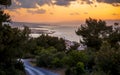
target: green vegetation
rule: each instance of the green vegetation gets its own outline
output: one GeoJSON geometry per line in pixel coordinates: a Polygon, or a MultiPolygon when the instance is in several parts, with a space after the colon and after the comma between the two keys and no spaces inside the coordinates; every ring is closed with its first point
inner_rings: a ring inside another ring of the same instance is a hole
{"type": "Polygon", "coordinates": [[[29,57],[36,58],[37,60],[37,65],[43,67],[47,67],[51,68],[52,66],[52,68],[57,67],[62,67],[62,62],[60,61],[62,57],[63,58],[65,55],[66,48],[65,44],[65,40],[61,39],[63,38],[54,37],[46,35],[43,35],[43,34],[37,38],[33,38],[29,39],[28,44],[26,48],[28,50],[27,55],[27,56],[25,55],[24,57],[28,57],[31,58],[29,57]]]}
{"type": "Polygon", "coordinates": [[[112,30],[112,26],[106,26],[106,25],[105,21],[100,20],[98,21],[95,19],[90,18],[86,20],[86,25],[81,25],[81,27],[77,30],[76,34],[82,36],[83,38],[83,40],[81,40],[81,44],[82,43],[86,45],[88,46],[86,47],[94,48],[95,50],[99,50],[104,39],[105,41],[105,39],[109,37],[107,35],[111,34],[112,30]]]}
{"type": "MultiPolygon", "coordinates": [[[[25,53],[25,45],[27,45],[28,35],[29,35],[29,31],[28,27],[25,27],[24,30],[20,30],[17,28],[11,28],[8,24],[4,24],[5,22],[10,23],[11,21],[10,16],[8,14],[4,13],[4,12],[1,8],[0,10],[0,75],[25,75],[24,67],[23,64],[20,59],[22,58],[24,53],[25,53]],[[18,59],[20,60],[17,60],[18,59]]],[[[4,5],[6,6],[10,5],[11,0],[0,0],[0,5],[4,5]]]]}
{"type": "Polygon", "coordinates": [[[42,35],[36,39],[37,45],[42,47],[47,48],[53,46],[54,47],[59,51],[65,51],[66,48],[64,39],[56,37],[52,37],[47,35],[42,35]]]}
{"type": "Polygon", "coordinates": [[[71,48],[70,50],[66,50],[65,51],[64,42],[56,42],[61,39],[57,39],[57,41],[53,40],[55,39],[55,37],[51,37],[47,35],[42,35],[36,40],[37,44],[37,47],[34,53],[35,53],[37,61],[37,65],[41,67],[56,68],[64,68],[66,69],[65,74],[68,75],[120,75],[120,54],[120,43],[119,45],[120,39],[120,29],[116,28],[117,29],[113,29],[112,26],[107,26],[105,22],[106,21],[104,21],[90,18],[86,20],[86,25],[81,25],[81,26],[76,32],[76,34],[83,37],[83,40],[81,40],[81,43],[87,46],[86,50],[82,51],[75,50],[77,49],[75,48],[79,46],[78,45],[76,42],[75,46],[71,46],[71,48]],[[57,43],[57,48],[56,46],[57,43]],[[64,46],[61,46],[62,45],[64,45],[64,46]],[[62,44],[60,45],[58,44],[62,44]]]}
{"type": "Polygon", "coordinates": [[[30,38],[28,41],[26,48],[28,52],[27,52],[29,57],[29,55],[32,56],[32,54],[34,58],[34,55],[38,55],[41,51],[42,49],[46,50],[50,48],[56,48],[54,49],[58,52],[65,52],[66,51],[65,40],[61,38],[55,37],[50,36],[42,34],[42,35],[37,38],[30,38]]]}
{"type": "Polygon", "coordinates": [[[62,53],[58,53],[56,49],[54,47],[50,47],[46,49],[43,48],[39,54],[38,53],[37,61],[37,65],[41,67],[55,68],[54,67],[56,68],[57,67],[62,67],[62,62],[61,64],[60,58],[64,57],[62,56],[63,54],[62,53]],[[62,55],[61,56],[61,54],[62,54],[62,55]]]}
{"type": "MultiPolygon", "coordinates": [[[[79,35],[83,37],[83,41],[82,39],[81,43],[87,45],[87,47],[88,47],[86,51],[88,56],[88,60],[89,58],[87,65],[88,75],[92,74],[93,75],[120,75],[120,61],[119,59],[120,55],[119,51],[120,53],[120,29],[118,28],[114,28],[113,30],[112,26],[107,26],[105,22],[106,21],[99,20],[98,22],[96,19],[92,19],[90,18],[86,20],[86,25],[83,26],[83,25],[80,27],[76,33],[78,34],[76,35],[79,35]]],[[[115,24],[116,26],[116,23],[115,24]]],[[[118,26],[118,23],[117,24],[118,26]]]]}
{"type": "Polygon", "coordinates": [[[119,65],[120,61],[120,58],[119,60],[120,56],[120,47],[119,49],[111,48],[112,47],[108,44],[110,43],[104,42],[101,47],[100,52],[99,50],[96,54],[96,59],[95,60],[97,68],[98,69],[102,70],[104,72],[109,75],[120,75],[120,63],[119,65]]]}
{"type": "MultiPolygon", "coordinates": [[[[20,30],[16,28],[12,28],[8,25],[4,24],[4,26],[1,22],[2,25],[0,25],[0,31],[1,29],[0,34],[0,75],[19,75],[23,70],[24,72],[24,68],[23,65],[21,61],[17,61],[18,57],[19,59],[23,57],[24,52],[25,48],[24,50],[24,45],[28,43],[25,42],[28,41],[24,38],[27,38],[27,34],[26,30],[27,28],[25,27],[23,31],[20,31],[20,30]],[[23,68],[20,68],[21,67],[23,68]]],[[[3,11],[0,11],[1,15],[0,13],[0,16],[4,17],[4,16],[8,18],[7,16],[9,15],[5,15],[3,11]]],[[[5,20],[4,21],[5,23],[5,20]]]]}
{"type": "MultiPolygon", "coordinates": [[[[66,50],[65,41],[64,39],[47,35],[43,35],[43,34],[37,38],[30,38],[29,35],[30,31],[28,27],[24,27],[23,31],[18,29],[19,28],[12,28],[7,24],[3,24],[3,22],[7,22],[10,23],[11,21],[10,16],[7,14],[1,9],[0,10],[0,75],[25,75],[24,67],[23,64],[20,59],[23,58],[32,58],[36,59],[36,62],[37,66],[50,68],[54,68],[54,69],[58,68],[62,68],[66,69],[65,74],[68,75],[120,75],[120,29],[118,28],[114,28],[113,30],[112,26],[107,26],[105,22],[106,21],[98,20],[90,18],[86,20],[86,25],[81,25],[81,27],[75,33],[83,38],[83,40],[80,40],[82,44],[87,46],[86,50],[80,51],[76,50],[79,45],[80,44],[76,43],[75,46],[71,46],[70,50],[66,50]]],[[[11,5],[11,0],[0,0],[0,5],[4,5],[7,6],[11,5]]],[[[119,25],[115,22],[115,26],[119,25]]]]}

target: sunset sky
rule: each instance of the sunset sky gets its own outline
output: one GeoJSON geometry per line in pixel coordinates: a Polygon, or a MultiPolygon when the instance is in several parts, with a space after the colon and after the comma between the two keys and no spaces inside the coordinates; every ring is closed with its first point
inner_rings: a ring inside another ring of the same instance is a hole
{"type": "Polygon", "coordinates": [[[107,20],[120,20],[120,0],[12,0],[12,5],[8,8],[7,12],[10,13],[11,16],[13,21],[30,22],[61,22],[78,21],[84,21],[85,19],[90,17],[93,18],[107,20]]]}

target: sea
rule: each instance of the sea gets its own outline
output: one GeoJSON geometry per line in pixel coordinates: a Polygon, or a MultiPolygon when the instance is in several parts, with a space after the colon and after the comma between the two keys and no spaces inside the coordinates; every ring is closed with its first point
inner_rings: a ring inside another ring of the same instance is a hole
{"type": "MultiPolygon", "coordinates": [[[[70,23],[72,24],[66,23],[59,23],[55,24],[41,23],[34,23],[20,22],[12,22],[10,25],[10,26],[20,28],[18,29],[23,29],[24,26],[26,26],[30,28],[31,30],[31,32],[30,37],[34,37],[34,38],[38,37],[42,34],[45,33],[51,36],[53,36],[65,39],[66,40],[78,42],[80,41],[81,37],[75,34],[77,33],[75,33],[78,29],[78,27],[79,29],[81,25],[85,23],[84,22],[76,23],[70,23]]],[[[110,21],[106,21],[107,25],[114,25],[114,23],[118,23],[120,26],[120,20],[116,20],[112,21],[114,20],[108,20],[110,21]]]]}

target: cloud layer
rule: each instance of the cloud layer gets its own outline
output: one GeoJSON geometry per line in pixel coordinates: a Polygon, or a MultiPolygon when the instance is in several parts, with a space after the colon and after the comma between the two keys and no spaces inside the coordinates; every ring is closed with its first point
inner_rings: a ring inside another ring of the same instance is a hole
{"type": "Polygon", "coordinates": [[[40,9],[36,10],[27,10],[27,12],[34,14],[45,14],[46,12],[46,10],[44,9],[40,9]]]}
{"type": "Polygon", "coordinates": [[[96,0],[99,2],[103,2],[112,4],[113,3],[120,3],[120,0],[96,0]]]}
{"type": "Polygon", "coordinates": [[[111,4],[114,6],[120,6],[120,0],[97,0],[97,2],[102,2],[106,3],[111,4]]]}
{"type": "Polygon", "coordinates": [[[71,3],[72,2],[76,1],[80,3],[81,4],[85,4],[83,3],[90,4],[94,4],[95,2],[99,3],[103,2],[104,3],[110,4],[114,6],[120,6],[120,0],[12,0],[12,6],[10,7],[11,9],[20,8],[35,8],[38,6],[36,5],[42,6],[48,4],[46,5],[52,6],[50,5],[64,6],[69,6],[71,3]]]}
{"type": "Polygon", "coordinates": [[[55,3],[54,4],[61,6],[66,6],[70,5],[70,2],[75,1],[77,0],[55,0],[55,3]]]}

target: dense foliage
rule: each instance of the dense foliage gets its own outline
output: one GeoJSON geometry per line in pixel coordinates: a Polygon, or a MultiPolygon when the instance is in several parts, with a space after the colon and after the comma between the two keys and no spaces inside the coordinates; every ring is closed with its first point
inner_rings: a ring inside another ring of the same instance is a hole
{"type": "MultiPolygon", "coordinates": [[[[111,26],[107,26],[105,22],[106,21],[98,20],[90,18],[86,20],[86,24],[81,26],[76,32],[76,34],[82,37],[81,43],[87,46],[86,50],[82,51],[80,51],[76,50],[79,45],[77,42],[74,46],[71,46],[70,50],[66,50],[65,40],[61,38],[49,36],[47,35],[42,35],[37,38],[30,38],[29,35],[30,31],[28,27],[24,27],[23,31],[18,29],[19,28],[11,28],[8,24],[4,24],[5,22],[10,23],[11,20],[9,15],[5,13],[4,12],[4,11],[0,9],[0,75],[24,75],[24,68],[23,64],[19,59],[27,57],[31,57],[36,59],[36,62],[37,66],[51,68],[60,68],[65,69],[65,74],[68,75],[120,75],[120,29],[118,28],[114,28],[111,26]]],[[[11,0],[0,0],[0,5],[4,5],[7,6],[11,5],[11,0]]],[[[116,26],[120,25],[117,23],[115,23],[115,27],[116,26]]]]}
{"type": "Polygon", "coordinates": [[[61,38],[49,36],[47,35],[42,35],[36,39],[37,43],[37,45],[42,47],[47,48],[51,46],[55,47],[58,51],[65,51],[66,47],[65,44],[65,40],[61,38]]]}
{"type": "Polygon", "coordinates": [[[88,48],[89,47],[93,48],[97,50],[99,50],[102,43],[102,39],[103,40],[105,39],[109,37],[108,36],[112,31],[112,26],[106,26],[106,25],[105,21],[99,20],[99,21],[95,19],[90,18],[86,20],[86,24],[85,25],[81,25],[81,26],[76,32],[76,34],[82,36],[83,40],[81,40],[81,43],[85,44],[85,46],[86,44],[88,48]]]}
{"type": "MultiPolygon", "coordinates": [[[[54,45],[53,44],[57,41],[50,43],[52,44],[51,46],[48,42],[48,41],[51,37],[50,36],[46,36],[46,37],[50,37],[45,39],[45,37],[43,34],[40,38],[39,36],[39,40],[42,39],[41,42],[44,42],[40,44],[39,43],[39,47],[36,49],[37,57],[37,65],[41,67],[58,68],[64,68],[66,69],[65,74],[68,75],[120,75],[120,54],[120,29],[118,28],[114,28],[111,26],[107,26],[105,22],[106,21],[99,20],[99,21],[95,19],[90,18],[86,20],[86,24],[84,27],[83,25],[75,32],[79,35],[83,37],[83,40],[81,40],[81,43],[88,46],[87,47],[86,50],[82,51],[80,51],[76,50],[77,44],[75,45],[75,49],[73,45],[70,50],[63,51],[65,50],[58,50],[60,49],[58,48],[63,49],[61,45],[56,45],[60,47],[57,47],[54,45]],[[43,40],[44,38],[44,41],[43,40]]],[[[52,40],[54,41],[54,39],[52,40]]],[[[40,43],[40,40],[39,42],[40,43]]]]}
{"type": "Polygon", "coordinates": [[[86,67],[87,72],[85,72],[89,75],[89,74],[96,75],[120,75],[120,61],[119,59],[120,55],[119,51],[120,53],[120,30],[119,25],[118,23],[114,23],[116,24],[112,26],[107,26],[105,22],[106,21],[99,20],[99,21],[95,19],[90,18],[86,20],[86,24],[84,27],[83,25],[79,28],[77,32],[76,31],[77,35],[78,35],[83,37],[83,41],[82,39],[81,43],[86,45],[87,46],[87,50],[86,50],[88,57],[89,60],[88,61],[87,66],[86,64],[87,68],[86,67]]]}
{"type": "Polygon", "coordinates": [[[17,28],[11,28],[8,24],[4,24],[5,22],[10,23],[11,19],[10,21],[10,16],[7,14],[3,12],[5,11],[1,10],[0,11],[0,75],[22,75],[20,74],[24,75],[24,69],[23,64],[22,62],[17,60],[18,58],[20,59],[22,58],[24,53],[25,53],[25,46],[27,43],[29,31],[28,27],[25,27],[24,30],[20,30],[17,28]]]}
{"type": "Polygon", "coordinates": [[[11,0],[0,0],[0,5],[10,6],[11,4],[11,0]]]}
{"type": "Polygon", "coordinates": [[[120,46],[119,49],[111,48],[110,44],[106,42],[104,42],[101,47],[100,52],[99,50],[96,54],[96,60],[95,58],[97,69],[101,70],[107,74],[110,75],[120,75],[120,63],[119,65],[120,61],[120,58],[119,60],[120,56],[120,46]]]}

